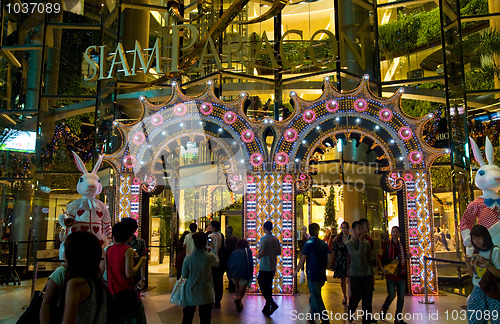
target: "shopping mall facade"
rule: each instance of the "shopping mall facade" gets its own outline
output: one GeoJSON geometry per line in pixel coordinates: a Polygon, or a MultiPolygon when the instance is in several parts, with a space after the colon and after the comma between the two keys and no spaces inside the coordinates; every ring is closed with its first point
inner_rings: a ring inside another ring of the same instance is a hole
{"type": "Polygon", "coordinates": [[[459,2],[435,1],[271,1],[201,1],[188,3],[153,1],[79,1],[41,4],[27,14],[19,3],[6,2],[2,9],[0,43],[0,121],[3,131],[1,140],[0,209],[3,263],[15,261],[20,268],[31,265],[32,255],[47,255],[58,246],[59,216],[70,201],[80,198],[75,187],[80,174],[70,154],[75,150],[90,167],[104,151],[106,161],[98,172],[104,190],[98,198],[108,204],[113,223],[124,217],[135,217],[140,224],[139,233],[151,246],[151,266],[169,261],[172,273],[176,241],[194,220],[203,229],[213,218],[233,227],[237,236],[247,238],[255,250],[265,220],[272,219],[284,249],[274,292],[288,295],[294,292],[293,270],[301,227],[316,221],[324,230],[334,223],[368,217],[376,247],[394,224],[402,227],[410,257],[408,288],[414,294],[437,292],[437,264],[423,259],[426,255],[454,261],[463,259],[457,226],[466,207],[477,192],[470,182],[476,168],[469,158],[468,135],[474,137],[482,147],[486,135],[498,146],[497,95],[500,83],[496,75],[496,24],[500,10],[492,1],[474,0],[459,2]]]}

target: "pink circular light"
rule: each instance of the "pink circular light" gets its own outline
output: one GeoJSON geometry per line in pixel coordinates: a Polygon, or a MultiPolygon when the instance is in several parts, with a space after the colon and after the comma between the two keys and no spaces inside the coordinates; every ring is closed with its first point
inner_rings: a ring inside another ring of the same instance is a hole
{"type": "Polygon", "coordinates": [[[292,293],[292,286],[290,285],[283,285],[283,292],[288,294],[291,293],[292,293]]]}
{"type": "Polygon", "coordinates": [[[288,162],[288,155],[286,153],[282,152],[281,152],[276,155],[276,163],[279,165],[283,166],[287,164],[288,162]]]}
{"type": "Polygon", "coordinates": [[[331,112],[335,112],[339,109],[339,105],[337,101],[335,100],[330,100],[332,101],[328,101],[326,107],[327,111],[331,112]]]}
{"type": "Polygon", "coordinates": [[[256,199],[256,195],[252,193],[249,193],[247,197],[249,201],[255,201],[256,199]]]}
{"type": "Polygon", "coordinates": [[[134,135],[133,140],[133,142],[138,145],[140,145],[144,142],[146,138],[143,132],[138,132],[134,135]]]}
{"type": "Polygon", "coordinates": [[[414,293],[419,293],[421,292],[421,288],[420,285],[416,284],[412,286],[412,289],[414,293]]]}
{"type": "Polygon", "coordinates": [[[247,178],[247,183],[253,183],[255,180],[253,176],[252,175],[248,175],[247,178]]]}
{"type": "Polygon", "coordinates": [[[380,110],[379,114],[379,118],[383,121],[385,122],[389,122],[393,117],[393,115],[391,111],[389,109],[385,108],[381,110],[380,110]]]}
{"type": "Polygon", "coordinates": [[[151,119],[151,123],[156,126],[160,125],[163,121],[163,117],[159,114],[154,114],[156,115],[153,115],[151,119]]]}
{"type": "Polygon", "coordinates": [[[239,180],[239,176],[237,175],[233,175],[233,181],[238,181],[239,180]]]}
{"type": "Polygon", "coordinates": [[[284,267],[283,270],[283,274],[286,276],[288,276],[292,274],[292,271],[290,267],[284,267]]]}
{"type": "Polygon", "coordinates": [[[423,158],[422,154],[418,151],[415,151],[410,153],[410,159],[412,163],[416,164],[420,163],[423,159],[423,158]]]}
{"type": "Polygon", "coordinates": [[[291,195],[288,193],[284,193],[282,199],[283,197],[283,201],[290,201],[291,199],[291,195]]]}
{"type": "Polygon", "coordinates": [[[252,142],[254,140],[255,136],[252,130],[246,130],[242,132],[241,139],[244,141],[242,142],[248,143],[252,142]]]}
{"type": "Polygon", "coordinates": [[[300,174],[299,178],[301,179],[299,180],[304,180],[308,177],[304,174],[300,174]]]}
{"type": "Polygon", "coordinates": [[[390,177],[391,175],[391,178],[396,179],[398,175],[396,174],[398,173],[391,173],[390,177]]]}
{"type": "Polygon", "coordinates": [[[415,199],[415,195],[414,192],[408,192],[407,195],[407,199],[411,200],[415,199]]]}
{"type": "Polygon", "coordinates": [[[411,230],[410,228],[409,234],[410,232],[410,236],[415,237],[419,236],[418,235],[418,231],[414,228],[412,228],[411,230]]]}
{"type": "Polygon", "coordinates": [[[130,199],[132,202],[138,202],[139,198],[137,195],[132,195],[130,199]]]}
{"type": "Polygon", "coordinates": [[[135,177],[132,181],[133,184],[135,185],[139,185],[141,182],[139,178],[135,177]]]}
{"type": "Polygon", "coordinates": [[[296,130],[291,128],[289,129],[287,129],[284,133],[285,140],[289,142],[293,142],[298,138],[298,134],[296,130]]]}
{"type": "Polygon", "coordinates": [[[292,236],[290,230],[284,230],[283,233],[283,237],[288,238],[290,238],[292,236]]]}
{"type": "Polygon", "coordinates": [[[411,138],[412,136],[412,132],[410,128],[408,127],[402,127],[399,131],[399,135],[403,140],[407,140],[411,138]]]}
{"type": "Polygon", "coordinates": [[[135,157],[131,156],[126,156],[123,161],[124,166],[128,168],[131,168],[135,166],[136,161],[135,157]]]}
{"type": "Polygon", "coordinates": [[[253,166],[257,167],[261,165],[262,164],[264,160],[262,154],[258,153],[253,153],[250,157],[250,162],[253,166]]]}
{"type": "Polygon", "coordinates": [[[208,115],[212,113],[213,112],[213,108],[212,104],[208,102],[204,102],[200,107],[200,112],[205,115],[208,115]]]}
{"type": "Polygon", "coordinates": [[[420,271],[420,268],[416,266],[412,267],[412,274],[415,275],[419,275],[420,271]]]}
{"type": "Polygon", "coordinates": [[[316,115],[314,111],[312,110],[308,110],[304,112],[302,116],[303,120],[307,123],[311,123],[316,119],[316,115]]]}
{"type": "Polygon", "coordinates": [[[237,120],[237,116],[234,112],[230,111],[229,111],[225,113],[224,117],[224,121],[225,123],[230,125],[234,124],[237,120]]]}
{"type": "Polygon", "coordinates": [[[178,116],[184,116],[187,112],[187,106],[181,103],[174,107],[174,113],[178,116]]]}
{"type": "Polygon", "coordinates": [[[413,247],[411,250],[411,254],[414,256],[418,256],[420,251],[419,250],[417,247],[413,247]]]}
{"type": "Polygon", "coordinates": [[[131,218],[132,217],[137,219],[138,217],[138,213],[136,212],[132,212],[131,214],[131,218]]]}
{"type": "Polygon", "coordinates": [[[248,237],[254,238],[256,235],[256,231],[252,229],[251,229],[249,230],[248,231],[248,237]]]}
{"type": "Polygon", "coordinates": [[[408,216],[411,218],[415,218],[417,215],[415,210],[412,209],[408,211],[408,216]]]}
{"type": "Polygon", "coordinates": [[[407,173],[404,175],[404,179],[407,181],[412,181],[413,179],[413,175],[411,173],[407,173]]]}
{"type": "Polygon", "coordinates": [[[288,257],[290,257],[292,254],[292,252],[290,248],[284,248],[283,251],[283,256],[288,257]]]}
{"type": "Polygon", "coordinates": [[[284,179],[285,183],[289,183],[293,182],[293,177],[289,174],[287,175],[285,175],[284,179]]]}
{"type": "Polygon", "coordinates": [[[283,218],[287,220],[290,219],[291,219],[291,213],[289,211],[285,211],[284,213],[283,211],[283,218]]]}
{"type": "Polygon", "coordinates": [[[357,111],[361,112],[365,111],[368,107],[367,101],[363,99],[359,99],[355,101],[354,105],[354,109],[357,111]]]}
{"type": "Polygon", "coordinates": [[[248,218],[251,219],[255,219],[256,217],[256,212],[252,211],[251,211],[247,213],[248,218]]]}

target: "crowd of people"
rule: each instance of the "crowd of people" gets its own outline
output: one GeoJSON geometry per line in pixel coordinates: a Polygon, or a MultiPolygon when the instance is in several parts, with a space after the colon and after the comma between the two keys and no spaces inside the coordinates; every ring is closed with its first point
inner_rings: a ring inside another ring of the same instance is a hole
{"type": "Polygon", "coordinates": [[[325,307],[321,294],[321,289],[327,280],[326,273],[327,269],[333,270],[333,278],[340,279],[343,297],[342,302],[345,307],[348,323],[359,319],[356,310],[361,300],[363,314],[362,323],[365,324],[378,322],[375,318],[385,319],[390,305],[397,295],[396,315],[390,317],[397,324],[404,324],[402,313],[406,284],[406,254],[404,246],[400,241],[401,231],[397,226],[393,227],[391,233],[391,239],[383,243],[377,258],[377,265],[386,278],[388,295],[378,316],[374,316],[372,308],[372,301],[374,289],[374,245],[373,240],[369,235],[369,223],[367,219],[361,219],[352,223],[351,232],[349,223],[343,221],[340,233],[336,234],[335,229],[326,230],[323,240],[319,239],[320,226],[315,223],[310,224],[308,234],[302,229],[303,242],[300,260],[294,274],[304,269],[305,264],[310,295],[310,321],[319,320],[323,323],[329,323],[329,319],[324,316],[325,307]]]}
{"type": "MultiPolygon", "coordinates": [[[[40,323],[146,323],[144,309],[138,292],[145,284],[146,243],[134,235],[138,223],[132,219],[125,219],[113,226],[113,243],[103,250],[95,236],[86,232],[76,232],[69,235],[66,241],[65,263],[51,274],[45,288],[45,295],[40,312],[40,323]]],[[[361,302],[363,324],[375,323],[372,307],[375,267],[382,272],[386,280],[387,296],[378,314],[379,319],[394,320],[394,324],[405,324],[403,312],[407,272],[407,256],[400,227],[392,226],[390,238],[382,243],[376,258],[373,241],[369,234],[369,223],[366,218],[352,223],[342,222],[338,235],[334,229],[327,231],[323,239],[319,239],[320,227],[317,223],[310,224],[308,230],[302,230],[300,256],[294,275],[305,269],[310,296],[310,321],[317,319],[324,323],[329,323],[329,318],[324,318],[326,308],[321,293],[322,288],[327,280],[327,270],[333,270],[333,278],[340,279],[344,307],[349,321],[358,320],[356,310],[361,302]],[[397,297],[395,313],[388,318],[389,307],[397,297]]],[[[199,310],[200,324],[211,323],[212,309],[220,307],[224,291],[223,276],[226,271],[230,284],[228,288],[234,295],[235,308],[238,313],[244,310],[243,299],[254,278],[254,257],[246,239],[237,239],[231,226],[226,227],[226,238],[221,232],[221,223],[212,220],[205,232],[198,230],[197,224],[192,223],[177,244],[177,256],[175,264],[178,271],[178,277],[186,280],[183,301],[183,324],[192,323],[197,306],[199,310]]],[[[486,269],[500,279],[500,249],[493,245],[490,234],[484,226],[477,225],[470,231],[475,254],[466,257],[467,270],[473,279],[474,288],[468,300],[467,308],[472,311],[500,309],[500,301],[485,294],[480,287],[481,278],[486,269]]],[[[264,234],[258,244],[259,249],[255,256],[259,261],[258,283],[265,302],[262,313],[269,318],[280,306],[274,301],[272,288],[277,266],[277,258],[281,253],[280,241],[274,236],[272,222],[266,221],[263,225],[264,234]]]]}

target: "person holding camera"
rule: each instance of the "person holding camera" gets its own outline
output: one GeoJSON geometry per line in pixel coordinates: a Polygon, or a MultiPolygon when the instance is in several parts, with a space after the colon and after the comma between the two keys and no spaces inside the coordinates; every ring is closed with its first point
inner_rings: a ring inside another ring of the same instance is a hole
{"type": "MultiPolygon", "coordinates": [[[[491,312],[500,310],[500,300],[492,298],[486,295],[480,287],[480,283],[486,271],[489,270],[493,276],[500,278],[500,248],[493,245],[491,236],[487,228],[481,225],[475,225],[470,232],[471,241],[474,249],[472,256],[466,256],[465,259],[468,272],[473,279],[473,283],[474,287],[471,294],[468,298],[467,305],[469,323],[486,323],[487,321],[483,319],[485,311],[491,312]]],[[[491,323],[499,323],[498,320],[491,323]]]]}

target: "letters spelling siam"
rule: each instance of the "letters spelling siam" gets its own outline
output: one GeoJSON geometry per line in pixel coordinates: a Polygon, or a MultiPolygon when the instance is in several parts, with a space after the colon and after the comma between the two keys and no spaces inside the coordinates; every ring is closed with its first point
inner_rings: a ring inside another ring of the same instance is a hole
{"type": "MultiPolygon", "coordinates": [[[[192,25],[186,24],[172,27],[172,37],[171,42],[173,50],[162,49],[159,38],[151,49],[143,49],[140,43],[136,41],[134,50],[125,50],[120,42],[113,53],[108,53],[105,46],[89,46],[86,50],[84,56],[92,71],[84,77],[86,81],[103,80],[113,78],[117,71],[122,71],[125,76],[137,75],[137,72],[150,73],[150,69],[153,65],[155,74],[160,74],[180,72],[178,52],[191,50],[198,43],[198,30],[192,25]],[[179,37],[181,29],[188,31],[191,36],[189,44],[180,48],[179,37]],[[131,68],[126,54],[133,52],[133,64],[131,68]],[[94,61],[91,53],[97,53],[100,57],[99,64],[94,61]],[[106,63],[108,55],[111,59],[111,63],[107,71],[106,63]],[[171,61],[168,65],[163,64],[161,58],[171,61]],[[171,57],[166,56],[169,52],[173,53],[171,57]]],[[[282,67],[278,64],[274,54],[274,49],[267,37],[265,30],[262,34],[262,40],[259,44],[254,56],[248,60],[243,57],[241,49],[243,45],[240,35],[236,33],[226,34],[228,38],[227,51],[227,68],[222,66],[220,55],[211,36],[209,34],[197,64],[189,68],[196,72],[203,71],[202,66],[207,63],[207,59],[213,59],[218,70],[229,70],[234,69],[233,64],[234,59],[240,62],[249,69],[253,69],[256,65],[257,58],[261,55],[267,55],[270,59],[272,68],[293,67],[297,65],[289,61],[282,50],[279,61],[284,63],[282,67]]],[[[334,58],[337,54],[337,45],[334,34],[327,30],[318,30],[312,36],[308,46],[307,53],[313,59],[312,64],[319,68],[333,68],[335,64],[334,58]],[[328,35],[334,49],[334,54],[329,65],[322,65],[315,57],[313,47],[315,36],[328,35]]],[[[299,30],[288,30],[283,35],[279,46],[283,48],[285,37],[292,34],[298,35],[302,38],[303,32],[299,30]]]]}
{"type": "MultiPolygon", "coordinates": [[[[252,120],[242,111],[247,94],[243,93],[237,100],[230,102],[221,101],[214,94],[214,84],[210,80],[205,91],[196,97],[188,97],[182,93],[174,81],[172,97],[164,104],[154,105],[142,96],[143,116],[133,125],[114,122],[123,138],[121,149],[106,157],[119,175],[117,212],[119,216],[141,213],[128,203],[140,201],[141,190],[136,190],[142,183],[151,189],[163,178],[165,172],[157,167],[157,160],[173,161],[174,148],[182,141],[212,140],[230,153],[231,159],[228,167],[224,170],[229,188],[244,195],[244,235],[248,240],[255,256],[258,249],[257,244],[262,234],[262,226],[265,221],[271,219],[275,226],[274,233],[281,242],[284,251],[277,268],[279,277],[275,282],[274,292],[278,294],[293,294],[295,285],[293,276],[295,231],[294,205],[296,192],[306,191],[310,188],[313,169],[309,164],[316,148],[325,149],[325,143],[332,140],[335,145],[339,137],[356,138],[367,144],[376,152],[383,171],[387,171],[384,177],[386,190],[402,190],[404,198],[404,213],[409,233],[408,242],[410,254],[411,289],[414,294],[422,294],[424,287],[424,256],[432,253],[432,211],[429,167],[437,157],[449,153],[449,149],[433,149],[422,140],[423,125],[435,117],[431,114],[419,119],[410,118],[401,111],[399,106],[403,90],[398,91],[389,99],[376,98],[369,90],[367,75],[358,88],[350,92],[341,93],[333,87],[328,77],[324,81],[324,90],[321,96],[313,101],[302,100],[295,92],[290,93],[296,109],[285,121],[275,121],[266,117],[263,121],[252,120]],[[265,149],[265,132],[271,128],[276,138],[270,150],[265,149]],[[305,161],[305,167],[296,171],[295,162],[305,161]]],[[[428,287],[430,293],[437,293],[436,266],[430,262],[427,267],[428,287]]],[[[254,281],[249,292],[255,292],[259,289],[254,281]]],[[[164,162],[167,170],[175,170],[174,166],[164,162]]]]}

